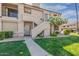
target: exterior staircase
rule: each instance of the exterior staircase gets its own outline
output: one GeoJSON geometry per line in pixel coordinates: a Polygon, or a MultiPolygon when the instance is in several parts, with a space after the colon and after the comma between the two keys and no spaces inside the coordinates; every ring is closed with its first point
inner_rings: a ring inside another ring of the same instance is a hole
{"type": "Polygon", "coordinates": [[[43,31],[44,31],[45,34],[44,37],[46,34],[45,32],[47,32],[47,36],[48,35],[50,35],[50,30],[49,32],[50,28],[48,27],[50,27],[49,23],[46,21],[45,21],[41,23],[34,28],[32,29],[31,33],[33,38],[34,38],[43,31]]]}

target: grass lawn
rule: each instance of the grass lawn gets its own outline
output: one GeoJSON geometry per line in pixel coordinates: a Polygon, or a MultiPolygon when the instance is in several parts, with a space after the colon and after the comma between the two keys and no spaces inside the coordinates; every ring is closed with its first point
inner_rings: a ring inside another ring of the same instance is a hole
{"type": "Polygon", "coordinates": [[[57,38],[59,37],[51,38],[45,38],[37,39],[34,41],[40,45],[40,46],[51,54],[57,56],[79,56],[79,37],[77,36],[71,36],[69,37],[61,37],[57,38]]]}
{"type": "Polygon", "coordinates": [[[79,36],[79,34],[77,33],[70,33],[71,36],[79,36]]]}
{"type": "Polygon", "coordinates": [[[12,42],[8,42],[0,43],[0,56],[29,56],[30,54],[28,48],[27,48],[25,43],[23,42],[25,41],[14,41],[12,42]]]}

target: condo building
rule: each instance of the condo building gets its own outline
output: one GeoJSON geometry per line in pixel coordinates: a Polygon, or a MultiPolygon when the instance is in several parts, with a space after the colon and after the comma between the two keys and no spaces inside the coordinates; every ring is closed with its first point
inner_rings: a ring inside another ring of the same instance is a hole
{"type": "Polygon", "coordinates": [[[39,35],[41,33],[45,36],[49,36],[50,34],[50,25],[48,21],[49,14],[48,10],[38,7],[41,5],[39,4],[35,4],[31,5],[20,3],[0,3],[0,31],[13,31],[14,32],[14,36],[28,36],[35,37],[39,35]]]}
{"type": "MultiPolygon", "coordinates": [[[[60,31],[64,30],[64,29],[72,29],[73,31],[76,32],[77,29],[77,23],[74,22],[74,23],[67,23],[67,24],[63,24],[60,26],[60,28],[59,27],[60,31]]],[[[79,26],[79,23],[78,26],[79,26]]],[[[79,28],[79,27],[78,28],[79,28]]]]}
{"type": "Polygon", "coordinates": [[[40,34],[41,34],[45,37],[49,36],[50,34],[50,25],[48,21],[50,14],[49,16],[49,11],[45,9],[41,8],[40,9],[40,4],[34,4],[30,5],[22,3],[0,3],[0,31],[13,31],[14,32],[14,36],[17,36],[21,37],[26,36],[30,36],[34,38],[38,36],[40,34]]]}

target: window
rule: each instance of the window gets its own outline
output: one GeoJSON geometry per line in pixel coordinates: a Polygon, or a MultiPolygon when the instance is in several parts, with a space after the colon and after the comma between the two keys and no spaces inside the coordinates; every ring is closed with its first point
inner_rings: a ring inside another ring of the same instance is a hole
{"type": "Polygon", "coordinates": [[[8,16],[11,17],[18,17],[18,11],[13,9],[8,8],[8,16]]]}
{"type": "Polygon", "coordinates": [[[31,14],[31,8],[26,8],[25,6],[24,11],[26,13],[31,14]]]}
{"type": "Polygon", "coordinates": [[[4,7],[3,9],[2,7],[2,16],[14,17],[18,17],[18,10],[13,9],[4,7]]]}

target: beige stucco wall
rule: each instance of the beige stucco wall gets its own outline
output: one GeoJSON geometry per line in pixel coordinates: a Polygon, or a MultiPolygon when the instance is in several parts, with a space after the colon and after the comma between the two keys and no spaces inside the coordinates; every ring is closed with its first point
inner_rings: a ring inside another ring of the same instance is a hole
{"type": "Polygon", "coordinates": [[[17,31],[17,22],[3,22],[3,31],[13,31],[15,34],[17,31]]]}
{"type": "Polygon", "coordinates": [[[37,23],[35,24],[39,24],[43,21],[39,20],[41,19],[43,15],[42,11],[34,10],[36,9],[31,9],[31,14],[25,13],[24,12],[23,20],[25,21],[29,21],[37,23]]]}
{"type": "Polygon", "coordinates": [[[24,22],[23,21],[19,21],[18,24],[18,33],[16,33],[20,36],[24,36],[24,22]]]}
{"type": "Polygon", "coordinates": [[[18,20],[23,20],[24,9],[24,5],[20,3],[18,5],[18,20]]]}
{"type": "Polygon", "coordinates": [[[39,20],[42,18],[43,14],[41,11],[35,10],[34,9],[30,12],[32,12],[33,21],[38,24],[39,24],[43,21],[39,20]]]}

